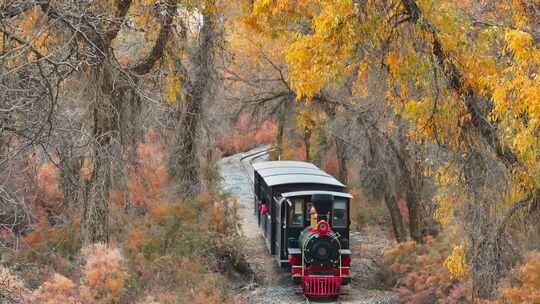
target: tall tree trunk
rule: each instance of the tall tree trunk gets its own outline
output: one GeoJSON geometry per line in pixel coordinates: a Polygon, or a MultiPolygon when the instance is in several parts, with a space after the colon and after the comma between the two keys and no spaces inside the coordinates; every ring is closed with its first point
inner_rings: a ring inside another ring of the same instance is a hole
{"type": "Polygon", "coordinates": [[[286,110],[285,112],[287,101],[289,100],[282,100],[279,106],[278,119],[278,128],[276,137],[277,153],[277,154],[280,159],[283,152],[283,150],[284,132],[286,120],[286,110]]]}
{"type": "Polygon", "coordinates": [[[67,139],[62,142],[59,151],[59,155],[60,159],[59,164],[60,182],[60,186],[63,193],[64,200],[64,204],[69,211],[74,211],[79,204],[81,191],[80,172],[83,162],[83,158],[75,155],[74,148],[74,144],[67,139]]]}
{"type": "Polygon", "coordinates": [[[347,184],[348,182],[348,159],[346,149],[347,147],[345,142],[341,139],[336,137],[335,139],[336,151],[339,165],[338,171],[339,169],[338,176],[339,179],[342,183],[347,184]]]}
{"type": "Polygon", "coordinates": [[[122,148],[123,148],[122,155],[127,158],[127,164],[136,165],[138,159],[137,148],[140,143],[144,142],[144,135],[141,116],[143,110],[141,98],[136,89],[131,87],[126,82],[125,87],[121,92],[118,100],[122,102],[117,106],[121,110],[119,119],[120,125],[120,140],[122,148]]]}
{"type": "Polygon", "coordinates": [[[466,226],[470,243],[472,275],[473,291],[473,297],[482,299],[491,298],[494,294],[500,279],[509,267],[505,263],[503,257],[509,257],[511,251],[508,246],[504,238],[498,239],[494,231],[494,220],[488,216],[485,210],[481,207],[475,204],[469,204],[467,211],[467,219],[466,226]]]}
{"type": "Polygon", "coordinates": [[[306,128],[304,130],[304,135],[303,140],[304,138],[305,152],[305,159],[308,163],[310,160],[310,150],[311,146],[310,145],[311,141],[311,137],[312,133],[310,129],[306,128]]]}
{"type": "Polygon", "coordinates": [[[381,133],[372,125],[366,124],[360,116],[358,121],[364,128],[365,135],[369,143],[367,152],[364,160],[367,166],[373,173],[371,177],[379,180],[375,183],[381,185],[370,191],[376,191],[375,194],[379,194],[379,191],[383,191],[383,197],[390,216],[395,237],[397,242],[402,242],[407,241],[408,237],[407,230],[404,224],[403,217],[399,208],[397,198],[400,187],[399,182],[402,174],[404,164],[398,154],[395,146],[390,138],[381,133]],[[392,165],[397,157],[398,167],[392,165]]]}
{"type": "Polygon", "coordinates": [[[170,170],[171,177],[175,180],[178,186],[177,191],[183,195],[188,197],[194,195],[198,192],[200,184],[199,167],[200,169],[199,159],[197,153],[197,136],[199,125],[201,106],[200,101],[188,95],[185,100],[184,113],[177,115],[181,117],[176,130],[176,139],[175,150],[172,154],[170,170]]]}
{"type": "Polygon", "coordinates": [[[121,101],[113,101],[112,73],[111,66],[106,61],[100,66],[95,68],[93,80],[96,85],[96,95],[93,104],[92,115],[93,113],[93,124],[92,131],[94,142],[92,164],[92,173],[90,178],[85,185],[85,198],[84,202],[82,223],[83,241],[86,244],[97,243],[108,243],[109,239],[109,200],[112,183],[112,174],[113,156],[117,155],[113,145],[118,132],[118,114],[121,110],[116,107],[121,101]]]}
{"type": "Polygon", "coordinates": [[[417,242],[423,242],[423,237],[422,232],[420,226],[420,220],[419,216],[420,214],[418,206],[419,204],[417,198],[416,189],[408,189],[405,196],[409,219],[409,233],[411,238],[417,242]]]}
{"type": "Polygon", "coordinates": [[[197,139],[204,101],[209,97],[212,84],[213,64],[213,56],[216,32],[215,16],[210,12],[204,10],[203,17],[203,25],[200,31],[198,41],[198,45],[190,56],[194,66],[193,76],[189,78],[187,70],[178,58],[176,64],[177,69],[182,71],[186,76],[187,80],[184,86],[185,93],[183,112],[178,114],[179,123],[176,132],[176,140],[175,150],[171,155],[169,160],[170,166],[170,174],[177,184],[177,191],[187,197],[195,195],[200,191],[201,184],[200,175],[200,164],[197,146],[197,139]]]}
{"type": "Polygon", "coordinates": [[[396,196],[388,191],[385,191],[384,199],[391,218],[392,226],[397,243],[398,242],[403,242],[407,241],[407,231],[403,222],[403,218],[400,211],[397,200],[396,196]]]}

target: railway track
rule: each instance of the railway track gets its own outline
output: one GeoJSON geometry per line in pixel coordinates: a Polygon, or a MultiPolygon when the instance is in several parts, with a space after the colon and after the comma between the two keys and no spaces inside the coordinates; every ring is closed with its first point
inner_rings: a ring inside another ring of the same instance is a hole
{"type": "Polygon", "coordinates": [[[254,181],[253,178],[252,170],[251,166],[254,160],[261,158],[265,156],[270,152],[275,150],[275,147],[271,146],[266,146],[268,147],[264,147],[259,150],[252,152],[244,154],[240,159],[240,162],[250,181],[253,186],[254,181]],[[247,162],[249,164],[250,168],[245,167],[247,162]]]}

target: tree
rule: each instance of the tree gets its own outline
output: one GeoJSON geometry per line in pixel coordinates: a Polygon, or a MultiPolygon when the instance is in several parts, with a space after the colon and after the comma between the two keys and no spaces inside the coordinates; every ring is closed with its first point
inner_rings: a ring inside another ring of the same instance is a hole
{"type": "MultiPolygon", "coordinates": [[[[472,155],[478,150],[493,153],[497,161],[505,165],[512,185],[506,189],[519,199],[510,202],[507,215],[513,215],[517,209],[536,204],[537,187],[531,182],[536,174],[536,142],[535,111],[528,106],[536,103],[532,88],[539,86],[535,76],[538,28],[533,20],[538,8],[530,1],[505,1],[497,6],[499,22],[485,22],[480,19],[492,17],[489,6],[483,9],[470,2],[435,1],[421,2],[410,0],[384,2],[330,1],[322,0],[310,2],[284,1],[279,4],[269,1],[255,1],[252,10],[253,20],[262,31],[288,36],[287,59],[292,87],[299,98],[311,99],[322,90],[354,72],[356,68],[365,69],[366,59],[381,58],[366,64],[371,73],[380,72],[376,63],[383,61],[382,67],[387,69],[385,102],[398,114],[413,125],[409,137],[419,142],[438,145],[457,154],[472,155]],[[498,39],[504,32],[505,42],[498,39]]],[[[472,227],[484,224],[484,229],[470,229],[471,252],[485,252],[485,258],[473,260],[473,270],[478,274],[491,272],[494,278],[488,280],[481,275],[475,277],[475,294],[482,297],[490,295],[504,268],[496,266],[494,272],[486,270],[502,262],[500,241],[508,216],[492,218],[492,209],[505,203],[505,197],[500,196],[489,206],[481,202],[486,196],[473,195],[480,189],[468,187],[473,199],[467,210],[474,211],[465,221],[472,227]],[[499,222],[499,229],[491,226],[492,221],[499,222]],[[480,235],[490,236],[477,242],[480,235]],[[480,217],[486,220],[475,221],[480,217]]],[[[411,178],[406,194],[409,213],[416,210],[416,192],[411,178]]],[[[420,240],[420,235],[412,220],[410,229],[414,239],[420,240]]],[[[477,184],[472,180],[464,180],[464,184],[477,184]]]]}
{"type": "MultiPolygon", "coordinates": [[[[39,50],[40,45],[35,46],[23,39],[16,38],[15,43],[31,49],[30,62],[36,57],[38,68],[43,60],[54,67],[64,63],[56,63],[48,57],[54,55],[65,55],[61,50],[65,44],[71,53],[67,53],[69,59],[77,59],[73,64],[65,63],[69,67],[79,65],[83,67],[80,77],[89,81],[93,95],[90,101],[92,145],[91,176],[86,182],[82,216],[85,242],[109,242],[108,215],[109,194],[112,186],[113,161],[118,155],[117,144],[123,133],[128,118],[120,119],[129,107],[139,102],[136,87],[132,85],[134,79],[150,72],[155,63],[162,57],[164,48],[168,38],[176,8],[176,2],[171,0],[163,4],[158,10],[165,13],[160,14],[160,24],[154,44],[146,56],[130,66],[122,66],[118,64],[112,43],[121,30],[130,9],[136,9],[131,0],[119,0],[111,7],[106,3],[94,3],[81,6],[77,4],[58,2],[59,3],[39,2],[29,4],[13,3],[2,11],[4,15],[13,18],[27,12],[41,16],[45,26],[53,29],[58,37],[53,41],[44,40],[43,44],[48,43],[54,51],[46,55],[39,50]],[[133,99],[127,101],[128,96],[133,99]]],[[[17,37],[5,27],[3,29],[4,36],[17,37]]],[[[53,90],[49,88],[47,96],[57,96],[53,90]]],[[[49,84],[46,88],[53,87],[49,84]]],[[[72,68],[69,72],[75,72],[72,68]]],[[[48,77],[43,78],[48,81],[48,77]]]]}
{"type": "MultiPolygon", "coordinates": [[[[170,72],[181,75],[181,83],[183,90],[176,92],[176,102],[182,103],[181,111],[177,113],[177,123],[174,150],[169,161],[169,168],[170,174],[178,184],[178,192],[187,196],[195,196],[200,190],[200,168],[197,144],[197,138],[202,117],[202,110],[205,101],[212,98],[212,89],[215,76],[215,54],[220,33],[217,22],[217,16],[215,10],[216,1],[206,1],[201,8],[201,26],[189,57],[193,72],[189,72],[181,58],[175,58],[175,69],[170,72]]],[[[182,39],[186,42],[186,37],[184,33],[182,39]]]]}

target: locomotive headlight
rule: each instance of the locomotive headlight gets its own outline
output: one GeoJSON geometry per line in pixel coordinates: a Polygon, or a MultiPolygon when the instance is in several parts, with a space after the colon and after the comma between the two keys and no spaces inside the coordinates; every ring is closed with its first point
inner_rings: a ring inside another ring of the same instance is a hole
{"type": "Polygon", "coordinates": [[[317,225],[316,229],[319,235],[326,235],[328,234],[330,230],[330,226],[329,225],[326,221],[322,220],[317,224],[317,225]]]}

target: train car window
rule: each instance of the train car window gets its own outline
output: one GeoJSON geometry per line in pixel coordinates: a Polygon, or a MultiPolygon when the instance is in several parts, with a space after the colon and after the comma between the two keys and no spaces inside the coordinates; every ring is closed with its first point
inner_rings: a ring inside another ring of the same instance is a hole
{"type": "Polygon", "coordinates": [[[305,215],[305,221],[306,225],[310,226],[310,211],[313,205],[311,201],[310,203],[309,200],[306,204],[305,215]]]}
{"type": "Polygon", "coordinates": [[[342,228],[347,226],[347,205],[345,200],[336,200],[333,205],[332,219],[332,223],[334,227],[340,227],[342,228]]]}
{"type": "Polygon", "coordinates": [[[297,198],[297,199],[292,200],[292,207],[290,208],[289,215],[289,222],[291,226],[303,226],[304,217],[303,208],[303,203],[302,199],[297,198]]]}

